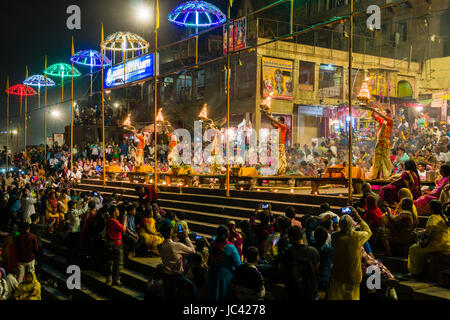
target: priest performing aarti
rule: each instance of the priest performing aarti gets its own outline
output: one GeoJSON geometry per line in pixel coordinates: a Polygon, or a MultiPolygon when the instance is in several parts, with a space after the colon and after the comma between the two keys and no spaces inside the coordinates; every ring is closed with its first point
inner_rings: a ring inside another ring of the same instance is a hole
{"type": "Polygon", "coordinates": [[[199,116],[203,123],[209,128],[215,131],[216,133],[213,140],[212,145],[211,155],[210,168],[211,173],[218,173],[222,171],[222,162],[219,156],[218,151],[220,147],[221,135],[220,129],[216,127],[216,125],[213,120],[209,119],[207,113],[207,105],[205,104],[199,116]]]}
{"type": "Polygon", "coordinates": [[[372,166],[370,174],[370,179],[377,179],[381,176],[386,179],[391,175],[393,166],[390,157],[390,134],[391,134],[394,122],[391,116],[391,112],[389,109],[385,109],[381,112],[373,107],[368,107],[372,112],[372,116],[379,125],[376,134],[377,140],[375,148],[375,155],[372,166]]]}
{"type": "Polygon", "coordinates": [[[279,130],[279,143],[278,166],[277,175],[282,175],[286,173],[287,164],[285,143],[287,130],[287,126],[285,124],[285,120],[283,117],[279,117],[278,120],[273,117],[270,111],[270,106],[272,93],[261,103],[261,112],[265,114],[271,121],[272,125],[279,130]]]}

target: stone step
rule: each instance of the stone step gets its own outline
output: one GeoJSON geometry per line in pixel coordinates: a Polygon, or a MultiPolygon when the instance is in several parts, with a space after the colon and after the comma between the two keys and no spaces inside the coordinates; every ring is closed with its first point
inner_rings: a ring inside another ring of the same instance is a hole
{"type": "Polygon", "coordinates": [[[380,259],[381,259],[382,263],[392,272],[397,273],[401,273],[406,274],[409,272],[407,267],[408,259],[404,257],[399,257],[375,256],[380,259]]]}
{"type": "MultiPolygon", "coordinates": [[[[105,279],[104,275],[92,270],[81,270],[82,277],[81,282],[89,287],[112,300],[116,299],[123,300],[144,300],[144,293],[139,291],[124,284],[120,287],[107,285],[105,283],[105,279]]],[[[68,264],[65,258],[55,254],[52,252],[44,249],[43,257],[43,261],[61,272],[65,272],[68,264]]]]}
{"type": "MultiPolygon", "coordinates": [[[[285,202],[300,203],[309,203],[319,205],[323,202],[327,202],[331,205],[341,207],[346,206],[347,200],[345,197],[326,195],[295,194],[285,193],[280,193],[260,191],[250,191],[230,190],[230,194],[231,198],[261,199],[269,201],[269,200],[285,202]]],[[[226,197],[226,190],[218,189],[183,187],[183,193],[212,196],[219,196],[226,197]]],[[[120,182],[107,181],[107,185],[117,187],[124,188],[122,187],[133,189],[140,184],[127,182],[126,181],[120,182]]],[[[158,187],[161,193],[168,192],[175,193],[179,193],[179,187],[174,186],[172,187],[166,186],[159,184],[158,187]]],[[[81,183],[102,186],[102,180],[96,179],[83,179],[81,183]]]]}
{"type": "Polygon", "coordinates": [[[41,300],[59,301],[63,301],[72,300],[68,296],[64,294],[60,291],[52,287],[46,286],[41,284],[41,300]]]}
{"type": "Polygon", "coordinates": [[[441,270],[440,275],[439,282],[440,286],[450,289],[450,269],[442,271],[441,270]]]}
{"type": "Polygon", "coordinates": [[[107,298],[95,292],[90,288],[86,284],[82,283],[81,289],[68,289],[66,284],[67,276],[57,270],[46,264],[42,263],[39,267],[40,274],[42,279],[51,280],[56,283],[58,290],[62,292],[67,296],[72,296],[72,300],[107,300],[107,298]]]}

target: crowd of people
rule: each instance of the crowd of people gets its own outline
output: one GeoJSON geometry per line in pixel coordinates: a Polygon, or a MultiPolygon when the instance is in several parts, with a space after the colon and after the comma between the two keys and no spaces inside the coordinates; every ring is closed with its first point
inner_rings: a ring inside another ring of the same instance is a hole
{"type": "MultiPolygon", "coordinates": [[[[120,272],[124,259],[139,255],[161,257],[162,263],[152,281],[148,294],[166,300],[224,300],[271,299],[273,284],[285,283],[284,296],[290,300],[307,299],[357,299],[378,294],[365,286],[366,271],[373,265],[379,268],[384,284],[382,297],[395,298],[395,277],[373,254],[408,256],[408,268],[413,278],[422,275],[427,252],[439,251],[450,252],[449,212],[450,196],[450,154],[448,146],[450,133],[445,127],[429,128],[422,123],[416,128],[411,128],[401,118],[392,132],[392,159],[394,175],[390,183],[376,193],[369,183],[362,185],[363,196],[352,205],[334,213],[327,203],[323,203],[316,215],[304,215],[298,220],[295,207],[287,207],[284,215],[274,215],[269,207],[258,206],[250,219],[237,222],[230,220],[219,226],[211,241],[190,231],[185,214],[162,209],[158,203],[158,193],[149,185],[135,188],[140,200],[133,202],[116,193],[110,196],[96,192],[78,192],[74,186],[80,179],[101,176],[103,168],[101,144],[95,143],[72,149],[74,165],[70,171],[70,150],[66,145],[49,147],[45,156],[40,148],[29,148],[26,156],[17,153],[10,161],[11,170],[2,172],[0,178],[0,229],[4,237],[0,266],[0,299],[41,299],[41,285],[36,272],[42,253],[42,236],[68,248],[68,263],[102,271],[107,284],[120,285],[120,272]],[[419,216],[429,216],[425,230],[419,230],[419,216]],[[422,185],[423,180],[436,180],[436,186],[422,185]]],[[[302,147],[295,145],[287,150],[288,173],[316,176],[324,166],[340,165],[347,160],[347,138],[344,134],[302,147]]],[[[119,165],[125,172],[133,170],[137,144],[126,139],[119,143],[108,143],[105,150],[105,165],[119,165]]],[[[367,174],[371,166],[375,141],[367,139],[356,144],[353,162],[367,174]]],[[[167,149],[162,142],[158,154],[161,170],[168,170],[167,149]]],[[[145,150],[146,162],[152,164],[153,151],[151,143],[145,150]]]]}
{"type": "Polygon", "coordinates": [[[7,234],[2,247],[0,290],[3,299],[40,299],[40,284],[35,272],[42,253],[40,240],[44,237],[68,248],[68,263],[102,271],[107,284],[120,285],[120,272],[124,259],[137,255],[161,257],[162,264],[150,287],[149,294],[165,299],[190,300],[194,299],[227,300],[270,299],[271,286],[276,283],[285,283],[285,297],[289,299],[360,299],[374,294],[365,287],[366,269],[375,265],[380,269],[384,284],[382,297],[395,298],[395,276],[374,256],[374,252],[390,255],[396,250],[407,252],[410,276],[421,276],[427,252],[450,251],[450,238],[448,212],[450,164],[440,166],[440,178],[435,189],[423,194],[421,188],[402,179],[411,179],[419,184],[418,174],[413,161],[406,161],[405,170],[398,180],[386,186],[378,196],[367,182],[363,187],[363,196],[352,207],[342,208],[341,212],[331,212],[329,204],[323,203],[316,215],[306,215],[297,220],[295,208],[288,207],[284,215],[273,215],[270,207],[259,205],[249,220],[230,221],[218,227],[212,242],[190,231],[184,213],[167,211],[158,206],[158,193],[150,186],[139,186],[136,190],[140,200],[133,202],[127,201],[120,193],[109,196],[96,192],[78,192],[72,188],[74,180],[67,171],[67,162],[56,168],[34,165],[1,174],[0,206],[0,229],[7,234]],[[418,213],[429,216],[425,233],[417,237],[418,213]],[[397,197],[385,197],[397,192],[397,197]]]}

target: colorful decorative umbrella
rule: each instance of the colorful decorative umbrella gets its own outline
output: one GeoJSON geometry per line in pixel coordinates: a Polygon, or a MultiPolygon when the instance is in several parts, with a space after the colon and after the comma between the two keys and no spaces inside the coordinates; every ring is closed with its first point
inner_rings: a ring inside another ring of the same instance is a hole
{"type": "Polygon", "coordinates": [[[103,66],[106,67],[111,66],[111,61],[104,55],[103,54],[103,58],[101,53],[95,50],[83,50],[78,52],[70,58],[70,61],[74,63],[79,65],[88,66],[92,68],[95,67],[102,67],[102,59],[103,61],[103,66]]]}
{"type": "Polygon", "coordinates": [[[90,67],[90,95],[92,95],[92,90],[93,74],[92,69],[95,67],[102,67],[102,62],[104,67],[108,67],[112,65],[111,61],[103,54],[95,50],[82,50],[71,56],[70,61],[76,64],[90,67]]]}
{"type": "Polygon", "coordinates": [[[138,56],[143,52],[147,52],[150,45],[147,41],[140,36],[131,32],[127,32],[119,31],[108,36],[101,44],[102,52],[105,52],[106,50],[111,51],[111,59],[113,64],[115,64],[115,52],[122,52],[122,59],[124,62],[127,58],[127,53],[131,52],[133,57],[136,51],[138,56]]]}
{"type": "Polygon", "coordinates": [[[207,2],[203,1],[188,1],[181,4],[174,9],[169,15],[169,21],[180,26],[189,27],[208,27],[216,25],[222,24],[227,21],[226,15],[217,7],[207,2]]]}
{"type": "Polygon", "coordinates": [[[49,78],[47,76],[47,78],[43,75],[33,75],[24,80],[23,83],[25,85],[34,87],[38,87],[38,108],[40,108],[40,87],[50,87],[55,86],[55,82],[49,78]]]}
{"type": "Polygon", "coordinates": [[[61,79],[62,93],[62,100],[63,102],[64,92],[64,78],[71,77],[73,72],[73,77],[77,77],[81,76],[81,73],[75,68],[72,69],[72,66],[68,64],[64,63],[57,63],[59,64],[54,64],[44,70],[44,74],[48,76],[60,77],[61,79]]]}
{"type": "Polygon", "coordinates": [[[22,116],[22,105],[23,97],[26,96],[31,96],[36,95],[36,91],[31,87],[22,84],[18,84],[11,87],[7,90],[7,93],[20,96],[20,116],[22,116]]]}

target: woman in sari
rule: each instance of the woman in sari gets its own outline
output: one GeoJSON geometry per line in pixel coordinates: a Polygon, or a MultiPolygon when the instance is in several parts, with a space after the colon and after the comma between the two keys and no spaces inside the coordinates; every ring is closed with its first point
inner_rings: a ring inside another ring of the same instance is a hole
{"type": "Polygon", "coordinates": [[[35,272],[28,272],[25,277],[24,281],[19,284],[14,293],[14,300],[41,300],[41,286],[36,277],[35,272]]]}
{"type": "Polygon", "coordinates": [[[243,246],[243,239],[240,233],[236,231],[236,225],[234,221],[231,220],[227,222],[227,227],[229,231],[228,241],[232,243],[236,248],[242,260],[243,256],[243,250],[242,252],[243,246]]]}
{"type": "Polygon", "coordinates": [[[55,227],[57,227],[59,223],[58,203],[58,199],[56,198],[56,194],[53,190],[53,192],[51,192],[50,196],[46,201],[46,217],[45,215],[46,220],[46,224],[51,224],[52,220],[56,220],[55,227]]]}
{"type": "Polygon", "coordinates": [[[211,245],[208,263],[209,266],[207,276],[208,298],[215,301],[230,300],[231,298],[231,281],[233,277],[233,270],[241,264],[241,259],[235,246],[227,240],[229,235],[228,228],[222,225],[217,228],[216,238],[211,245]]]}
{"type": "Polygon", "coordinates": [[[424,247],[417,243],[413,245],[409,248],[408,263],[408,269],[413,275],[417,276],[422,273],[427,253],[434,252],[450,252],[450,222],[448,217],[443,214],[443,206],[441,202],[437,200],[431,200],[429,205],[432,213],[427,222],[426,227],[426,231],[429,235],[429,243],[424,247]]]}
{"type": "Polygon", "coordinates": [[[391,247],[392,245],[400,247],[403,246],[409,246],[414,240],[414,231],[418,224],[418,221],[413,212],[413,208],[414,204],[412,199],[405,197],[401,201],[395,214],[392,214],[390,209],[388,207],[388,213],[381,218],[382,225],[379,231],[388,257],[392,255],[391,247]]]}
{"type": "Polygon", "coordinates": [[[159,256],[159,253],[156,247],[164,241],[164,240],[161,236],[156,229],[156,222],[153,218],[152,208],[147,208],[144,212],[144,217],[141,219],[138,234],[144,239],[148,252],[153,254],[159,256]]]}
{"type": "Polygon", "coordinates": [[[421,187],[419,175],[414,161],[410,160],[405,162],[405,171],[401,175],[399,179],[389,184],[382,188],[379,195],[382,201],[388,205],[393,206],[401,200],[398,198],[399,190],[402,188],[407,188],[410,190],[414,200],[418,199],[421,195],[421,187]]]}
{"type": "Polygon", "coordinates": [[[430,193],[419,198],[415,201],[415,205],[418,211],[421,215],[431,215],[431,210],[429,205],[432,200],[439,200],[441,194],[444,189],[449,182],[450,176],[450,165],[445,164],[441,166],[440,171],[441,179],[438,181],[436,186],[430,193]]]}

